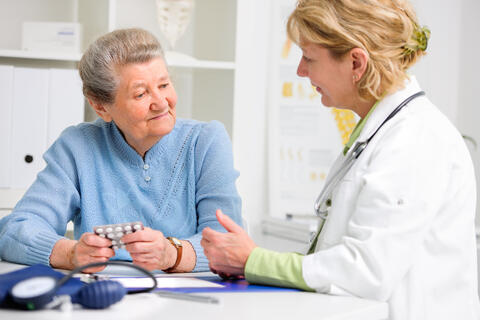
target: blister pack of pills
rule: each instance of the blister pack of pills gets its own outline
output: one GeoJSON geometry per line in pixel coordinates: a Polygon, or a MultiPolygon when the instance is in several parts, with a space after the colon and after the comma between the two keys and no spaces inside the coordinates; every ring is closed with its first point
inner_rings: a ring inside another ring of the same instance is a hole
{"type": "Polygon", "coordinates": [[[112,242],[112,248],[115,250],[120,249],[124,249],[125,247],[124,243],[120,240],[123,236],[123,235],[138,231],[144,229],[143,223],[139,221],[134,222],[125,223],[117,224],[113,224],[97,226],[94,227],[94,233],[102,237],[110,239],[112,242]]]}

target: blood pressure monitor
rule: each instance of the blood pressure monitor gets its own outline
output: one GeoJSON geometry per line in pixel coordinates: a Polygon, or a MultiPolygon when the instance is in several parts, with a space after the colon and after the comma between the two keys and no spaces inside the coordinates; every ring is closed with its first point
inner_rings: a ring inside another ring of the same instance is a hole
{"type": "Polygon", "coordinates": [[[41,309],[48,305],[54,298],[59,288],[69,280],[77,273],[85,269],[101,266],[112,265],[119,265],[137,269],[148,276],[153,280],[153,285],[147,288],[133,291],[127,291],[120,282],[109,280],[104,280],[91,283],[84,286],[71,296],[71,302],[80,304],[84,307],[92,309],[103,309],[121,300],[127,294],[132,294],[152,291],[157,285],[157,281],[154,275],[145,269],[127,262],[115,261],[108,261],[106,262],[92,263],[76,268],[59,280],[50,276],[37,276],[25,279],[18,282],[9,290],[9,294],[16,306],[22,309],[31,310],[41,309]]]}

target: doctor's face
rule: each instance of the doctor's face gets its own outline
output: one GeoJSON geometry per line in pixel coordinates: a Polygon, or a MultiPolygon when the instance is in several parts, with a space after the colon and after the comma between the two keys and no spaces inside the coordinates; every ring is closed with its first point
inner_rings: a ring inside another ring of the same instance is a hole
{"type": "Polygon", "coordinates": [[[156,58],[148,62],[133,64],[129,64],[117,67],[117,78],[119,81],[114,103],[105,107],[107,114],[116,124],[122,132],[128,144],[134,148],[140,154],[144,154],[149,148],[172,130],[175,124],[176,116],[175,108],[177,100],[177,96],[174,88],[172,84],[164,61],[160,58],[156,58]]]}
{"type": "Polygon", "coordinates": [[[303,42],[300,44],[303,54],[297,69],[297,75],[301,77],[308,77],[315,88],[321,95],[322,104],[329,107],[348,108],[352,105],[352,98],[357,88],[353,85],[352,78],[352,67],[349,59],[338,59],[333,57],[329,50],[319,45],[307,42],[303,42]]]}

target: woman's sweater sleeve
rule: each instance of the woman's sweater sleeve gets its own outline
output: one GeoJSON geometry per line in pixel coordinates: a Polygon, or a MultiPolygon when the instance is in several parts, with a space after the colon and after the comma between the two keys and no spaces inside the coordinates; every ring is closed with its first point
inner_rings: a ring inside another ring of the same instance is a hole
{"type": "Polygon", "coordinates": [[[74,135],[73,128],[70,128],[54,143],[44,155],[46,166],[44,170],[39,173],[35,181],[17,204],[12,213],[0,220],[0,258],[8,261],[30,265],[39,263],[49,265],[49,258],[54,245],[65,233],[67,224],[79,207],[80,196],[77,187],[78,186],[75,168],[75,161],[70,146],[75,142],[71,139],[74,135]]]}
{"type": "Polygon", "coordinates": [[[236,189],[235,182],[239,175],[233,166],[232,146],[228,135],[223,125],[217,121],[213,121],[204,124],[196,142],[195,152],[196,205],[198,221],[197,233],[186,240],[190,241],[197,255],[197,262],[194,271],[201,271],[208,270],[208,261],[203,253],[203,249],[200,244],[202,230],[206,227],[225,232],[225,230],[217,221],[215,213],[217,209],[220,209],[226,214],[230,216],[236,223],[241,225],[241,201],[236,189]]]}

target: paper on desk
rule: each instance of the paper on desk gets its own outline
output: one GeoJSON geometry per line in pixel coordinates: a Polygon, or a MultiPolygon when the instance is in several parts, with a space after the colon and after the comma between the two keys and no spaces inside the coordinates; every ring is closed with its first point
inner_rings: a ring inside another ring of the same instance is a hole
{"type": "MultiPolygon", "coordinates": [[[[188,277],[157,277],[157,287],[160,288],[219,288],[224,287],[223,285],[216,283],[200,279],[188,277]]],[[[142,288],[151,287],[152,283],[152,279],[147,277],[110,277],[111,280],[119,281],[126,288],[142,288]]]]}

